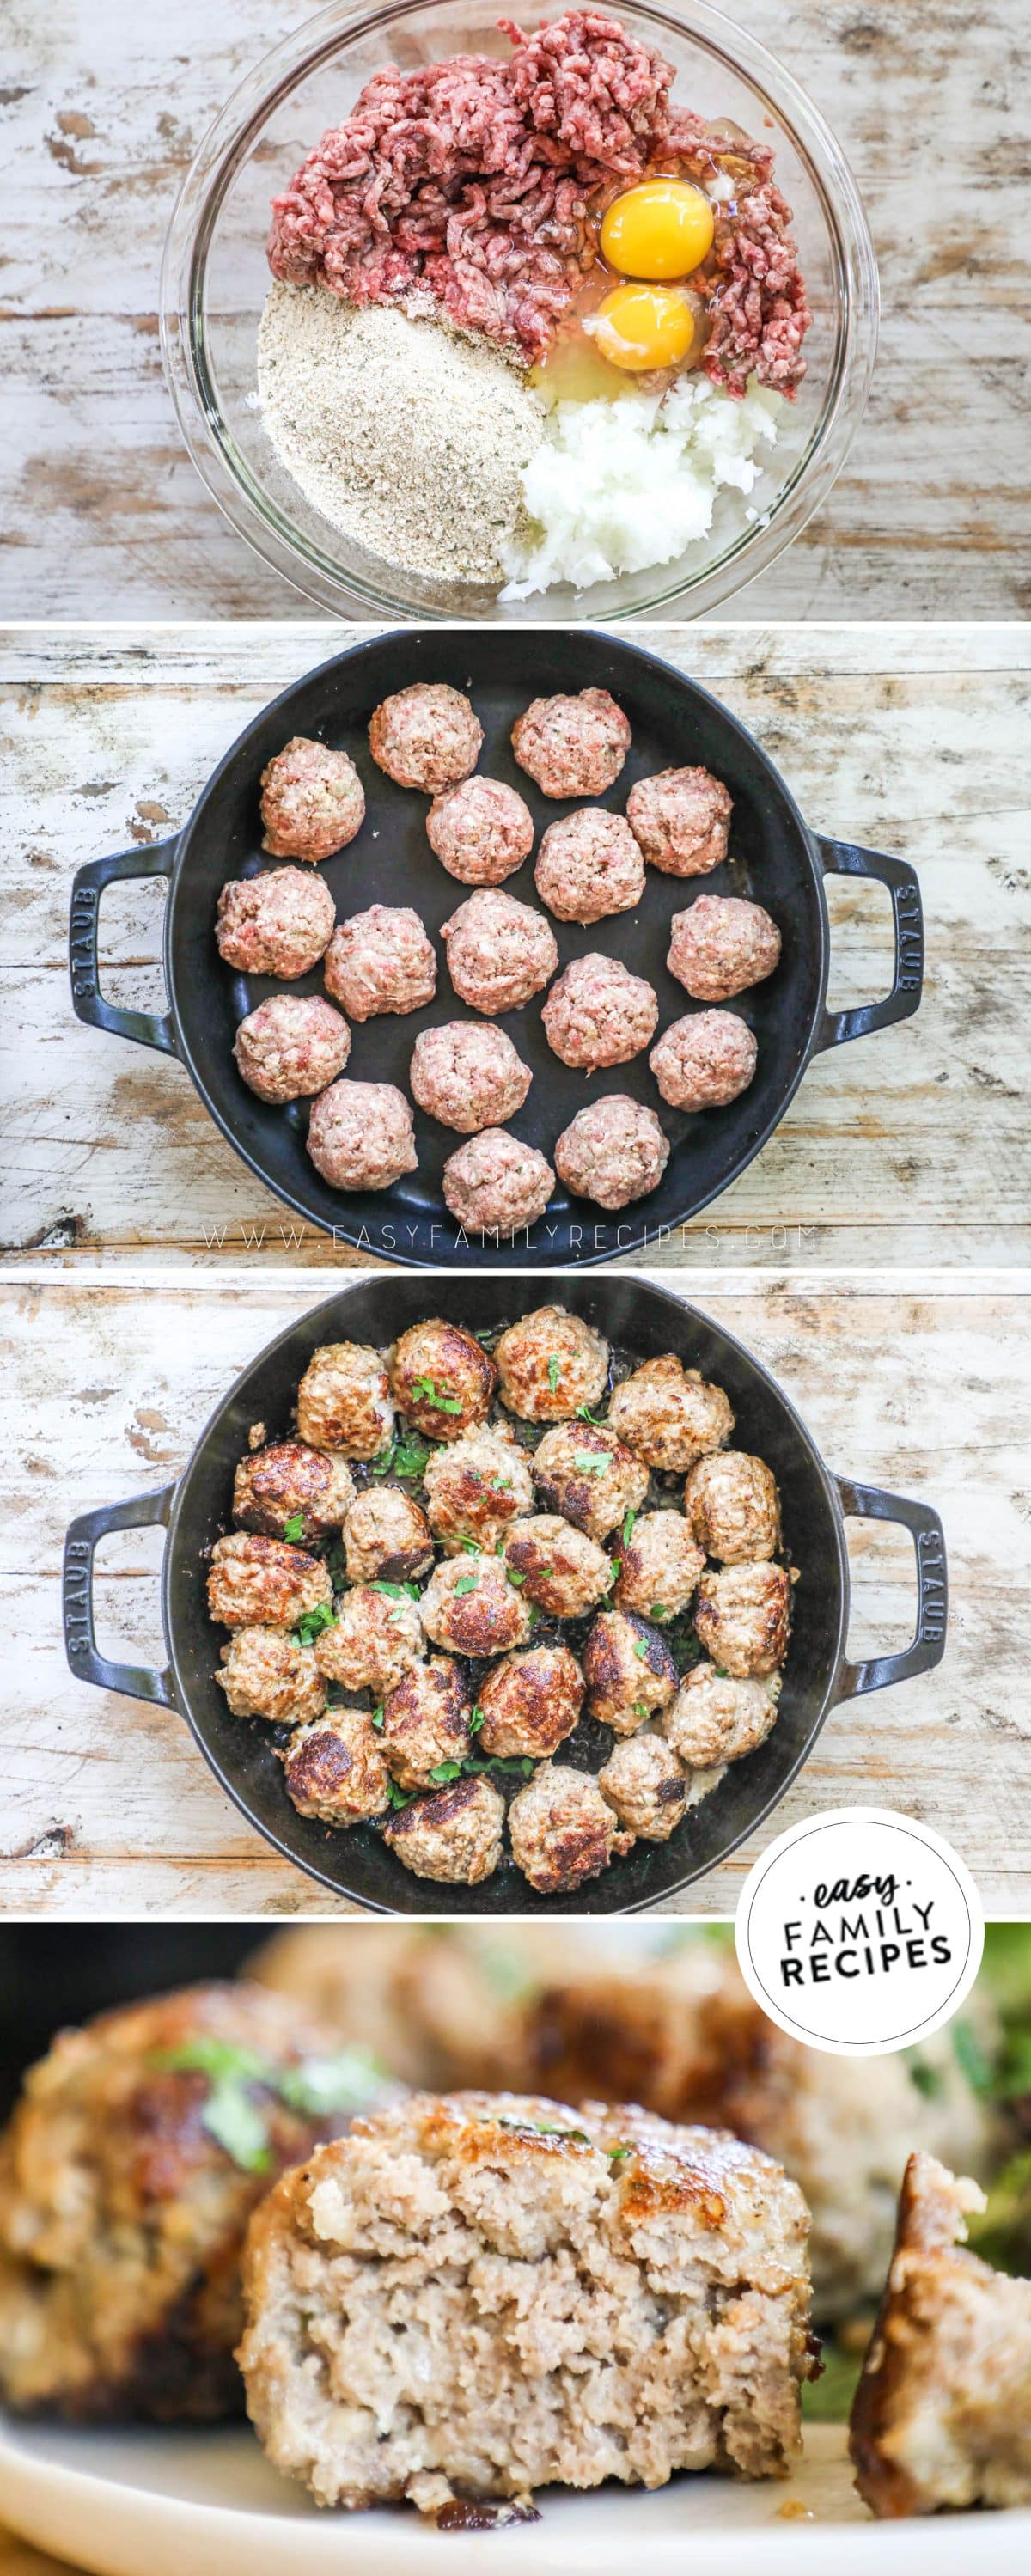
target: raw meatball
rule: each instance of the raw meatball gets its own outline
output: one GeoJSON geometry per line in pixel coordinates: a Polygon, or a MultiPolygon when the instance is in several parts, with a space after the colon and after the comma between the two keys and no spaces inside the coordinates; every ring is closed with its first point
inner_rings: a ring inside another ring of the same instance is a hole
{"type": "Polygon", "coordinates": [[[649,1716],[671,1705],[677,1690],[677,1669],[672,1655],[662,1636],[637,1615],[608,1610],[595,1618],[581,1658],[588,1691],[588,1714],[611,1727],[618,1736],[633,1735],[649,1716]]]}
{"type": "Polygon", "coordinates": [[[772,1557],[779,1547],[781,1535],[778,1490],[773,1474],[762,1459],[739,1451],[726,1450],[700,1459],[692,1468],[685,1488],[685,1512],[696,1540],[706,1553],[728,1564],[772,1557]]]}
{"type": "Polygon", "coordinates": [[[262,1718],[273,1724],[299,1725],[322,1714],[326,1704],[326,1691],[310,1645],[302,1645],[288,1629],[270,1626],[238,1627],[221,1651],[221,1668],[214,1676],[234,1716],[262,1718]]]}
{"type": "Polygon", "coordinates": [[[427,1518],[416,1502],[397,1486],[367,1486],[354,1500],[343,1523],[343,1539],[348,1581],[354,1585],[381,1579],[404,1584],[430,1571],[435,1558],[427,1518]]]}
{"type": "Polygon", "coordinates": [[[543,836],[535,867],[535,883],[542,900],[561,921],[590,924],[608,916],[633,909],[644,891],[645,871],[638,847],[624,818],[601,808],[582,808],[550,825],[543,836]]]}
{"type": "Polygon", "coordinates": [[[528,1640],[532,1621],[521,1591],[509,1581],[504,1563],[495,1555],[464,1555],[439,1562],[422,1597],[422,1620],[431,1641],[456,1654],[486,1658],[507,1653],[528,1640]]]}
{"type": "Polygon", "coordinates": [[[648,1730],[618,1742],[598,1775],[598,1785],[622,1824],[634,1837],[655,1842],[666,1842],[688,1809],[688,1780],[676,1757],[661,1737],[648,1730]]]}
{"type": "Polygon", "coordinates": [[[273,976],[294,981],[311,970],[326,951],[334,928],[335,910],[333,898],[323,878],[305,876],[295,867],[266,870],[253,877],[228,881],[221,889],[217,906],[216,941],[223,961],[244,974],[273,976]]]}
{"type": "Polygon", "coordinates": [[[464,1003],[489,1017],[519,1008],[549,981],[559,962],[559,951],[549,924],[538,911],[499,891],[485,891],[472,895],[441,928],[452,985],[464,1003]]]}
{"type": "Polygon", "coordinates": [[[581,1110],[559,1137],[553,1149],[557,1172],[570,1190],[610,1210],[617,1210],[653,1191],[662,1178],[671,1149],[655,1112],[627,1095],[609,1094],[581,1110]]]}
{"type": "Polygon", "coordinates": [[[557,1425],[547,1432],[533,1456],[533,1480],[546,1511],[558,1513],[595,1539],[601,1539],[645,1500],[649,1480],[647,1471],[629,1449],[623,1446],[610,1426],[578,1421],[557,1425]]]}
{"type": "Polygon", "coordinates": [[[450,875],[462,883],[484,887],[498,885],[521,866],[533,848],[535,824],[519,793],[501,781],[477,775],[435,796],[426,820],[427,837],[434,852],[450,875]]]}
{"type": "Polygon", "coordinates": [[[464,778],[474,769],[484,735],[467,696],[444,683],[416,683],[387,698],[374,710],[369,729],[370,748],[378,766],[400,785],[435,793],[464,778]]]}
{"type": "Polygon", "coordinates": [[[283,1757],[285,1787],[298,1813],[338,1827],[350,1827],[383,1814],[390,1802],[390,1780],[378,1737],[367,1712],[339,1707],[293,1734],[283,1757]]]}
{"type": "Polygon", "coordinates": [[[661,871],[681,879],[710,872],[726,859],[732,803],[726,787],[703,768],[683,767],[657,773],[634,784],[627,799],[627,818],[647,861],[661,871]]]}
{"type": "Polygon", "coordinates": [[[756,1070],[758,1050],[755,1034],[739,1016],[727,1011],[711,1010],[677,1020],[662,1035],[649,1056],[649,1065],[664,1100],[677,1109],[694,1111],[727,1105],[750,1086],[756,1070]]]}
{"type": "Polygon", "coordinates": [[[347,754],[305,737],[293,737],[265,768],[261,780],[261,815],[264,828],[263,847],[271,856],[319,863],[350,842],[357,834],[365,816],[365,795],[358,772],[347,754]]]}
{"type": "Polygon", "coordinates": [[[546,1305],[523,1316],[501,1334],[493,1351],[499,1374],[501,1400],[512,1414],[529,1421],[555,1421],[569,1418],[584,1406],[596,1406],[607,1390],[610,1347],[604,1338],[580,1317],[557,1305],[546,1305]]]}
{"type": "Polygon", "coordinates": [[[383,1355],[372,1346],[337,1341],[317,1348],[299,1384],[297,1404],[298,1429],[302,1440],[316,1448],[361,1461],[372,1459],[388,1448],[394,1435],[395,1417],[388,1372],[383,1355]]]}
{"type": "Polygon", "coordinates": [[[577,1726],[586,1688],[580,1667],[566,1646],[541,1646],[510,1656],[494,1667],[481,1688],[479,1701],[483,1720],[477,1743],[485,1754],[504,1758],[528,1756],[536,1760],[552,1755],[577,1726]]]}
{"type": "Polygon", "coordinates": [[[443,1171],[443,1196],[450,1212],[461,1229],[507,1241],[542,1217],[555,1187],[555,1172],[541,1152],[493,1125],[480,1132],[448,1158],[443,1171]]]}
{"type": "Polygon", "coordinates": [[[606,1869],[616,1855],[622,1856],[632,1848],[633,1835],[623,1831],[592,1775],[550,1761],[543,1764],[512,1802],[508,1818],[513,1858],[533,1888],[544,1896],[571,1893],[606,1869]]]}
{"type": "Polygon", "coordinates": [[[409,1077],[414,1100],[428,1114],[465,1134],[498,1124],[523,1106],[533,1078],[507,1034],[488,1024],[453,1022],[428,1028],[419,1034],[412,1054],[409,1077]]]}
{"type": "Polygon", "coordinates": [[[343,1080],[336,1081],[312,1104],[307,1141],[308,1152],[318,1171],[331,1187],[346,1190],[384,1190],[418,1167],[411,1110],[402,1092],[391,1084],[343,1080]]]}
{"type": "Polygon", "coordinates": [[[443,1883],[477,1885],[493,1874],[501,1857],[505,1802],[494,1784],[482,1775],[462,1778],[427,1796],[413,1799],[409,1805],[391,1816],[383,1828],[383,1838],[406,1868],[419,1877],[443,1883]]]}
{"type": "Polygon", "coordinates": [[[334,1623],[321,1631],[315,1642],[316,1661],[325,1677],[352,1691],[368,1689],[381,1701],[425,1655],[426,1649],[419,1604],[402,1586],[378,1582],[349,1589],[336,1601],[334,1623]]]}
{"type": "Polygon", "coordinates": [[[491,1358],[471,1332],[440,1317],[431,1317],[403,1332],[390,1354],[391,1385],[395,1401],[408,1420],[431,1439],[455,1443],[463,1433],[485,1421],[495,1393],[498,1374],[491,1358]]]}
{"type": "Polygon", "coordinates": [[[430,1528],[448,1554],[460,1553],[465,1539],[493,1551],[514,1519],[532,1509],[533,1491],[531,1472],[525,1454],[507,1426],[482,1424],[433,1454],[424,1473],[430,1528]]]}
{"type": "Polygon", "coordinates": [[[326,953],[324,971],[327,990],[342,1004],[351,1019],[360,1023],[384,1014],[406,1015],[434,1000],[437,975],[436,955],[419,915],[411,907],[377,904],[337,925],[326,953]]]}
{"type": "Polygon", "coordinates": [[[433,1773],[444,1762],[463,1762],[471,1751],[469,1686],[461,1666],[448,1656],[436,1655],[414,1668],[388,1697],[383,1708],[381,1739],[384,1757],[394,1778],[404,1789],[418,1789],[433,1785],[433,1773]]]}
{"type": "Polygon", "coordinates": [[[307,1613],[330,1603],[332,1595],[329,1575],[323,1563],[297,1545],[287,1545],[269,1536],[239,1532],[219,1539],[212,1548],[207,1589],[210,1618],[229,1627],[271,1626],[292,1627],[307,1613]]]}
{"type": "Polygon", "coordinates": [[[735,1417],[723,1389],[702,1379],[698,1370],[685,1370],[680,1360],[670,1353],[643,1363],[614,1389],[609,1408],[609,1426],[649,1467],[665,1472],[683,1471],[730,1439],[735,1417]]]}
{"type": "Polygon", "coordinates": [[[740,899],[702,895],[685,911],[672,915],[668,969],[694,999],[721,1002],[766,979],[775,969],[781,953],[781,934],[773,918],[762,906],[740,899]]]}
{"type": "Polygon", "coordinates": [[[341,1015],[317,996],[276,995],[261,1003],[238,1027],[233,1049],[240,1076],[260,1099],[275,1105],[322,1091],[344,1069],[350,1053],[350,1033],[341,1015]]]}
{"type": "Polygon", "coordinates": [[[778,1667],[787,1650],[791,1607],[791,1577],[781,1566],[767,1562],[749,1562],[707,1572],[701,1579],[695,1616],[696,1633],[719,1669],[736,1677],[770,1674],[778,1667]]]}
{"type": "Polygon", "coordinates": [[[614,1556],[619,1562],[619,1573],[612,1597],[619,1608],[655,1618],[666,1618],[684,1610],[693,1595],[705,1566],[705,1550],[694,1543],[687,1519],[675,1509],[660,1509],[641,1515],[628,1515],[629,1535],[626,1524],[614,1543],[614,1556]]]}
{"type": "Polygon", "coordinates": [[[733,1679],[705,1663],[687,1674],[672,1704],[662,1713],[661,1729],[681,1761],[691,1769],[706,1769],[739,1759],[763,1743],[777,1717],[777,1696],[757,1679],[733,1679]]]}
{"type": "Polygon", "coordinates": [[[316,1450],[298,1441],[283,1441],[248,1453],[238,1464],[234,1477],[233,1518],[244,1527],[271,1536],[307,1544],[340,1527],[355,1497],[354,1483],[345,1460],[316,1450]]]}
{"type": "Polygon", "coordinates": [[[559,1514],[541,1513],[516,1521],[504,1545],[505,1560],[514,1579],[525,1587],[525,1598],[553,1618],[568,1619],[581,1616],[607,1596],[612,1584],[612,1565],[598,1542],[572,1526],[559,1514]]]}
{"type": "Polygon", "coordinates": [[[613,785],[621,772],[631,741],[631,728],[625,714],[607,691],[590,687],[577,694],[534,699],[512,729],[511,741],[515,758],[546,796],[558,799],[600,795],[613,785]]]}
{"type": "Polygon", "coordinates": [[[572,961],[553,986],[541,1013],[544,1029],[553,1052],[568,1066],[591,1072],[630,1060],[650,1042],[658,1022],[659,1005],[652,987],[613,958],[594,952],[572,961]]]}

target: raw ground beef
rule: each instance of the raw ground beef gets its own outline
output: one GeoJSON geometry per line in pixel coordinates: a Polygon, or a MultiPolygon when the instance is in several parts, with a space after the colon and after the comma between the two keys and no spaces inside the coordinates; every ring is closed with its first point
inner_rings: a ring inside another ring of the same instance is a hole
{"type": "Polygon", "coordinates": [[[527,35],[508,19],[498,22],[516,49],[508,62],[468,54],[405,72],[388,65],[367,84],[346,123],[326,133],[274,205],[268,258],[275,277],[294,283],[320,283],[353,304],[398,302],[423,313],[435,303],[454,327],[483,333],[535,364],[595,255],[584,224],[593,200],[654,166],[673,169],[703,185],[730,169],[737,193],[733,204],[717,209],[716,239],[706,268],[714,319],[701,363],[712,381],[741,396],[750,373],[790,395],[805,371],[800,346],[811,317],[789,227],[791,213],[773,182],[770,148],[710,130],[699,117],[670,107],[671,67],[612,18],[578,9],[527,35]]]}

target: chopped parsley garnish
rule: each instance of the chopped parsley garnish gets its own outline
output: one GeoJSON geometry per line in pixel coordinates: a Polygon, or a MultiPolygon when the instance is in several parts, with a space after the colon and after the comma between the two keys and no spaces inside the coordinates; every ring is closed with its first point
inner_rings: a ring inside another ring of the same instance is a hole
{"type": "Polygon", "coordinates": [[[569,2128],[559,2124],[540,2123],[527,2119],[516,2119],[488,2113],[482,2115],[486,2120],[517,2136],[534,2136],[559,2137],[589,2146],[592,2142],[586,2132],[578,2128],[569,2128]]]}
{"type": "Polygon", "coordinates": [[[602,1418],[594,1412],[589,1403],[582,1403],[576,1410],[576,1418],[582,1419],[596,1426],[602,1418]]]}
{"type": "Polygon", "coordinates": [[[646,1660],[648,1653],[648,1645],[646,1640],[642,1639],[635,1640],[634,1653],[637,1658],[641,1660],[646,1660]]]}
{"type": "Polygon", "coordinates": [[[411,1802],[411,1795],[403,1794],[394,1781],[390,1780],[388,1784],[388,1795],[391,1808],[399,1810],[407,1807],[411,1802]]]}
{"type": "Polygon", "coordinates": [[[293,1543],[301,1541],[304,1536],[304,1517],[302,1512],[295,1512],[286,1519],[283,1525],[283,1538],[287,1541],[293,1543]]]}
{"type": "Polygon", "coordinates": [[[463,1767],[458,1761],[446,1760],[433,1767],[427,1776],[433,1785],[444,1785],[461,1776],[463,1767]]]}
{"type": "Polygon", "coordinates": [[[553,1394],[557,1392],[562,1366],[561,1360],[558,1354],[553,1353],[548,1357],[547,1371],[549,1391],[553,1394]]]}
{"type": "Polygon", "coordinates": [[[489,1481],[493,1489],[498,1492],[512,1491],[512,1479],[495,1474],[489,1481]]]}
{"type": "Polygon", "coordinates": [[[471,1712],[468,1723],[470,1735],[474,1735],[480,1731],[484,1723],[484,1713],[481,1707],[477,1704],[471,1712]]]}
{"type": "Polygon", "coordinates": [[[601,1476],[607,1473],[612,1462],[609,1456],[599,1456],[595,1453],[586,1451],[576,1451],[574,1455],[574,1464],[578,1470],[585,1474],[601,1476]]]}
{"type": "Polygon", "coordinates": [[[633,1714],[642,1718],[648,1715],[647,1703],[642,1702],[635,1702],[633,1705],[633,1714]]]}
{"type": "Polygon", "coordinates": [[[462,1536],[461,1545],[464,1551],[475,1556],[482,1553],[482,1542],[468,1536],[462,1536]]]}
{"type": "Polygon", "coordinates": [[[628,1545],[636,1522],[637,1514],[634,1509],[628,1509],[625,1516],[621,1533],[624,1546],[628,1545]]]}
{"type": "Polygon", "coordinates": [[[526,1575],[516,1569],[506,1560],[506,1572],[508,1580],[517,1588],[522,1586],[526,1580],[526,1575]]]}
{"type": "Polygon", "coordinates": [[[474,1592],[477,1588],[479,1577],[475,1574],[461,1576],[455,1583],[454,1590],[456,1596],[460,1596],[474,1592]]]}
{"type": "Polygon", "coordinates": [[[323,1603],[301,1614],[293,1633],[296,1641],[302,1646],[310,1646],[316,1637],[328,1627],[336,1623],[336,1611],[328,1604],[323,1603]]]}
{"type": "Polygon", "coordinates": [[[631,2157],[636,2151],[633,2143],[622,2143],[607,2151],[610,2163],[617,2164],[631,2157]]]}
{"type": "Polygon", "coordinates": [[[650,1608],[650,1616],[657,1620],[664,1620],[672,1616],[667,1606],[660,1602],[654,1602],[650,1608]]]}
{"type": "Polygon", "coordinates": [[[369,1589],[393,1601],[403,1601],[406,1597],[418,1601],[420,1597],[419,1587],[413,1582],[395,1583],[380,1579],[369,1583],[369,1589]]]}
{"type": "Polygon", "coordinates": [[[420,1481],[432,1452],[425,1442],[417,1435],[409,1433],[398,1437],[372,1463],[370,1472],[376,1479],[382,1479],[392,1471],[401,1480],[420,1481]]]}
{"type": "Polygon", "coordinates": [[[155,2053],[148,2062],[155,2072],[197,2072],[207,2077],[210,2089],[201,2113],[202,2125],[241,2170],[256,2173],[268,2172],[272,2163],[269,2135],[270,2105],[254,2101],[252,2088],[257,2087],[303,2113],[317,2118],[337,2109],[356,2110],[369,2101],[384,2081],[383,2071],[369,2053],[357,2047],[343,2051],[339,2057],[304,2060],[286,2067],[257,2051],[204,2033],[176,2048],[155,2053]]]}
{"type": "Polygon", "coordinates": [[[460,1415],[462,1411],[462,1401],[449,1395],[443,1391],[438,1391],[432,1376],[416,1379],[413,1384],[413,1395],[418,1399],[428,1404],[431,1409],[453,1415],[460,1415]]]}
{"type": "Polygon", "coordinates": [[[378,1731],[382,1730],[384,1723],[384,1708],[381,1704],[371,1711],[371,1725],[378,1731]]]}

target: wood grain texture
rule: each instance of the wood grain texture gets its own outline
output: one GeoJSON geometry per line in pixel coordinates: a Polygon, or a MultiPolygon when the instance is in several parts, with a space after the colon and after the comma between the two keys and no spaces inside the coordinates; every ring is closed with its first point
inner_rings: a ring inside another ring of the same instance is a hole
{"type": "MultiPolygon", "coordinates": [[[[96,1691],[68,1675],[60,1635],[62,1534],[73,1513],[169,1483],[184,1466],[204,1422],[237,1373],[281,1327],[325,1293],[325,1282],[234,1273],[185,1285],[7,1281],[0,1289],[7,1505],[0,1528],[0,1580],[8,1708],[0,1799],[0,1901],[6,1910],[66,1917],[326,1914],[349,1911],[266,1850],[219,1791],[177,1715],[96,1691]]],[[[936,1673],[836,1710],[801,1778],[762,1833],[667,1912],[731,1913],[745,1872],[773,1833],[806,1816],[856,1802],[896,1807],[945,1833],[975,1873],[988,1914],[1031,1912],[1031,1729],[1018,1604],[1027,1598],[1031,1513],[1026,1482],[1031,1400],[1025,1361],[1029,1280],[991,1272],[969,1282],[916,1273],[902,1287],[884,1275],[851,1285],[699,1276],[693,1300],[757,1352],[801,1411],[828,1465],[843,1475],[930,1500],[942,1511],[949,1547],[952,1605],[946,1660],[936,1673]]],[[[911,1544],[901,1530],[849,1523],[854,1600],[851,1654],[895,1650],[913,1633],[915,1592],[911,1544]]],[[[110,1539],[98,1561],[98,1632],[102,1651],[162,1662],[157,1585],[159,1532],[110,1539]]]]}
{"type": "MultiPolygon", "coordinates": [[[[235,83],[309,8],[272,9],[269,0],[177,0],[170,9],[132,8],[127,0],[66,0],[58,10],[7,0],[0,128],[4,138],[0,207],[6,254],[0,309],[7,389],[0,459],[0,604],[8,615],[304,616],[300,597],[249,554],[205,493],[181,443],[161,372],[156,313],[162,242],[176,192],[204,132],[235,83]]],[[[774,0],[735,0],[735,13],[801,81],[841,139],[866,199],[880,267],[884,322],[871,408],[835,492],[785,558],[742,593],[749,616],[988,617],[1018,613],[1027,601],[1027,461],[1023,427],[1029,331],[1020,259],[1027,233],[1018,119],[1020,0],[813,0],[799,0],[788,15],[774,0]]]]}

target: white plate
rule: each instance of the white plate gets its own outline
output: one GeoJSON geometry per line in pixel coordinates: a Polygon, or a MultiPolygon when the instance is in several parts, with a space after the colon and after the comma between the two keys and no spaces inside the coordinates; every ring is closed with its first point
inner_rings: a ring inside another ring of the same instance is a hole
{"type": "MultiPolygon", "coordinates": [[[[966,2516],[875,2525],[854,2493],[842,2429],[816,2426],[807,2433],[805,2462],[788,2482],[747,2484],[710,2476],[682,2477],[654,2495],[612,2486],[589,2496],[543,2491],[540,2521],[484,2534],[441,2535],[411,2512],[324,2513],[268,2466],[252,2436],[243,2428],[210,2432],[74,2432],[0,2422],[0,2517],[33,2543],[100,2576],[543,2576],[683,2576],[690,2566],[710,2576],[826,2575],[832,2531],[834,2576],[968,2576],[974,2536],[966,2516]]],[[[993,2576],[1026,2576],[1031,2563],[1031,2512],[978,2519],[977,2542],[990,2550],[993,2576]]]]}

